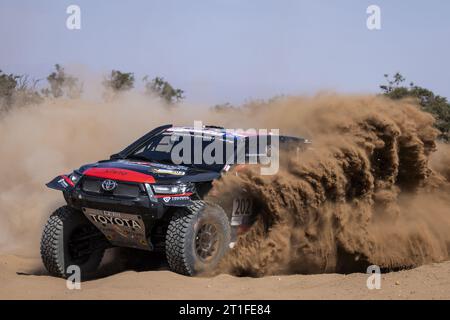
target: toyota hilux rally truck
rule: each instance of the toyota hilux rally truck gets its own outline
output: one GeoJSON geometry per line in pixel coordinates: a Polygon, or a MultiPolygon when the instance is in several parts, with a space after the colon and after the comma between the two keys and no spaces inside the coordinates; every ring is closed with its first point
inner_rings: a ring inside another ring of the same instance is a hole
{"type": "MultiPolygon", "coordinates": [[[[226,159],[220,163],[174,164],[170,153],[180,141],[180,137],[188,135],[194,139],[201,137],[201,152],[216,139],[226,141],[249,140],[249,136],[238,134],[231,135],[224,128],[212,126],[202,126],[200,130],[193,127],[176,127],[164,125],[149,132],[120,152],[111,156],[109,160],[104,160],[82,166],[70,174],[58,176],[46,185],[50,188],[62,191],[67,204],[59,208],[49,217],[42,234],[40,251],[43,263],[50,274],[59,277],[68,277],[67,268],[72,265],[79,266],[83,278],[94,276],[106,249],[113,247],[128,247],[151,251],[165,251],[169,268],[175,272],[186,275],[194,275],[214,268],[228,249],[232,247],[239,233],[247,229],[255,221],[252,199],[245,199],[245,189],[230,203],[213,203],[204,201],[215,179],[219,179],[224,172],[232,170],[234,162],[226,159]]],[[[299,138],[279,135],[279,147],[293,143],[298,150],[303,149],[309,141],[299,138]]],[[[246,149],[248,154],[248,143],[244,144],[246,149]]]]}

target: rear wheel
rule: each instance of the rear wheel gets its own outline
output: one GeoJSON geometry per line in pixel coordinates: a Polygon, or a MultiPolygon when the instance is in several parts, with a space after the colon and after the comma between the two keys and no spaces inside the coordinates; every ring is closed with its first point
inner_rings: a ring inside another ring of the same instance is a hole
{"type": "Polygon", "coordinates": [[[65,278],[71,274],[67,274],[67,268],[72,265],[77,265],[80,269],[82,279],[91,277],[97,269],[102,259],[106,246],[105,247],[106,240],[99,230],[93,226],[81,212],[70,208],[66,205],[56,210],[49,218],[44,228],[41,240],[41,257],[44,265],[50,274],[56,276],[65,278]]]}
{"type": "Polygon", "coordinates": [[[202,201],[195,201],[194,205],[177,211],[173,216],[169,224],[166,236],[166,255],[169,266],[172,271],[186,275],[194,275],[214,269],[229,247],[230,239],[230,227],[227,215],[220,206],[202,201]]]}

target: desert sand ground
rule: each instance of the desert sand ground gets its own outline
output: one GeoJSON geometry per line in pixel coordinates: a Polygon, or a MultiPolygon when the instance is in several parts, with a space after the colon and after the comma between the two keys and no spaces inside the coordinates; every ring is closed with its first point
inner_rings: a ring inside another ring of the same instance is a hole
{"type": "Polygon", "coordinates": [[[425,265],[415,269],[383,274],[380,290],[368,290],[366,286],[367,274],[357,273],[347,275],[339,274],[299,275],[273,276],[261,278],[235,277],[228,275],[221,275],[210,278],[193,278],[182,276],[160,268],[156,270],[138,272],[129,270],[107,275],[94,280],[82,282],[80,290],[67,290],[65,280],[48,276],[36,258],[25,258],[12,255],[1,255],[0,260],[0,299],[450,299],[450,261],[436,264],[425,265]]]}

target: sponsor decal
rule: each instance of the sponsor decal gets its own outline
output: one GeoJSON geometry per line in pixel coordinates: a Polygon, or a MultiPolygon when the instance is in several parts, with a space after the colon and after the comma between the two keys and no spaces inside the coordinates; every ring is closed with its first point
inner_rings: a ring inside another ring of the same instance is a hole
{"type": "Polygon", "coordinates": [[[63,188],[67,188],[69,186],[68,184],[64,179],[63,177],[62,179],[58,180],[58,182],[63,188]]]}
{"type": "Polygon", "coordinates": [[[149,167],[151,166],[150,163],[147,162],[135,161],[134,161],[121,160],[117,162],[127,163],[126,164],[141,166],[145,166],[149,167]]]}
{"type": "Polygon", "coordinates": [[[163,164],[164,163],[151,162],[150,165],[156,167],[160,168],[175,169],[187,169],[187,167],[175,165],[163,164]]]}
{"type": "Polygon", "coordinates": [[[125,163],[131,165],[150,167],[149,171],[154,173],[161,174],[168,174],[180,176],[185,175],[185,171],[181,170],[177,170],[178,166],[174,167],[175,166],[166,165],[157,163],[153,163],[138,161],[132,161],[120,160],[119,162],[125,163]]]}
{"type": "Polygon", "coordinates": [[[190,200],[190,197],[186,196],[182,196],[178,197],[172,197],[172,200],[181,201],[185,200],[184,201],[190,200]]]}
{"type": "Polygon", "coordinates": [[[164,197],[162,198],[164,202],[168,203],[168,202],[172,200],[173,201],[189,201],[190,199],[190,197],[188,196],[175,196],[171,197],[164,197]]]}
{"type": "Polygon", "coordinates": [[[152,168],[151,171],[158,174],[167,174],[172,175],[181,176],[185,175],[185,171],[169,169],[161,168],[152,168]]]}
{"type": "Polygon", "coordinates": [[[93,221],[97,223],[100,223],[104,225],[110,224],[112,225],[116,225],[122,227],[126,227],[134,229],[142,229],[142,226],[136,221],[135,220],[122,218],[116,215],[105,215],[93,214],[89,214],[93,221]]]}

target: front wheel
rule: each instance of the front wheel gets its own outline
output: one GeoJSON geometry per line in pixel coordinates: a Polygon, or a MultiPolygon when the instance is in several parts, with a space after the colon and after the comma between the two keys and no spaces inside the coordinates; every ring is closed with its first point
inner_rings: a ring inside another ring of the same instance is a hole
{"type": "Polygon", "coordinates": [[[231,235],[230,226],[227,215],[220,206],[200,201],[195,201],[194,205],[177,211],[173,215],[169,224],[166,236],[166,255],[169,266],[172,271],[182,274],[190,276],[213,270],[217,265],[228,249],[231,235]]]}
{"type": "Polygon", "coordinates": [[[40,250],[43,263],[50,274],[59,277],[65,278],[69,276],[67,268],[72,265],[79,266],[81,273],[80,277],[84,279],[91,277],[97,269],[102,259],[105,249],[104,244],[106,240],[97,228],[91,224],[81,212],[72,209],[67,206],[63,206],[56,210],[49,218],[44,228],[41,240],[41,246],[40,250]]]}

